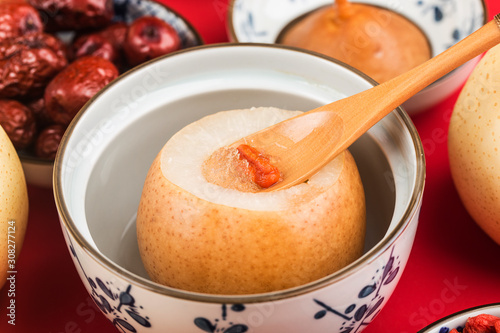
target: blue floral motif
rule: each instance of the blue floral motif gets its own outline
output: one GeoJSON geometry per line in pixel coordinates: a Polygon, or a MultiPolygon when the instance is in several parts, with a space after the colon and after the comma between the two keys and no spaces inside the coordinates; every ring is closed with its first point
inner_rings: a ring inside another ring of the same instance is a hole
{"type": "Polygon", "coordinates": [[[472,15],[474,21],[469,25],[468,26],[458,27],[453,30],[451,35],[452,43],[447,47],[450,47],[475,31],[475,27],[481,24],[480,22],[482,22],[482,18],[478,15],[472,15]]]}
{"type": "MultiPolygon", "coordinates": [[[[425,16],[429,14],[432,15],[433,21],[437,24],[444,20],[445,18],[453,16],[457,10],[457,4],[455,0],[418,0],[416,5],[423,8],[422,14],[425,16]]],[[[450,47],[467,36],[474,32],[476,28],[482,26],[483,16],[483,12],[476,12],[476,7],[472,6],[468,14],[469,20],[467,25],[461,25],[451,29],[450,34],[450,43],[442,46],[446,49],[450,47]]]]}
{"type": "Polygon", "coordinates": [[[246,15],[246,20],[242,21],[241,24],[242,32],[246,35],[249,40],[253,40],[254,37],[259,37],[266,36],[268,32],[265,30],[258,31],[255,26],[253,13],[249,11],[246,15]]]}
{"type": "MultiPolygon", "coordinates": [[[[448,333],[452,330],[450,328],[446,327],[442,327],[439,329],[439,333],[448,333]]],[[[459,326],[455,328],[458,332],[463,332],[464,327],[463,326],[459,326]]]]}
{"type": "MultiPolygon", "coordinates": [[[[227,321],[227,315],[228,307],[226,304],[222,304],[221,318],[214,319],[214,323],[207,319],[202,317],[198,317],[194,319],[194,325],[204,332],[213,333],[217,332],[226,333],[243,333],[248,331],[248,326],[243,324],[236,324],[230,321],[227,321]]],[[[242,312],[247,308],[242,304],[232,304],[229,309],[234,312],[242,312]]]]}
{"type": "Polygon", "coordinates": [[[450,15],[456,11],[455,4],[454,0],[437,0],[429,1],[419,0],[416,5],[423,7],[423,14],[425,15],[430,13],[432,15],[435,22],[439,22],[443,20],[445,16],[450,15]]]}
{"type": "Polygon", "coordinates": [[[94,302],[104,314],[115,316],[111,321],[118,331],[124,333],[137,333],[136,324],[146,328],[152,327],[148,317],[141,314],[143,307],[135,305],[135,300],[131,292],[132,286],[128,285],[126,289],[121,291],[119,287],[114,287],[113,283],[108,281],[104,281],[98,277],[90,278],[86,273],[71,242],[71,238],[68,236],[70,251],[77,261],[91,289],[90,295],[94,302]]]}
{"type": "Polygon", "coordinates": [[[314,315],[314,319],[318,320],[323,318],[328,314],[332,314],[345,320],[340,328],[340,333],[351,333],[358,332],[360,328],[369,324],[379,312],[386,297],[380,294],[381,289],[395,280],[400,270],[400,265],[399,256],[395,256],[393,247],[388,261],[382,269],[382,274],[378,277],[380,270],[376,270],[376,275],[371,278],[373,282],[363,287],[358,293],[358,298],[363,303],[350,305],[343,311],[339,311],[329,306],[323,301],[316,299],[312,300],[322,308],[314,315]]]}

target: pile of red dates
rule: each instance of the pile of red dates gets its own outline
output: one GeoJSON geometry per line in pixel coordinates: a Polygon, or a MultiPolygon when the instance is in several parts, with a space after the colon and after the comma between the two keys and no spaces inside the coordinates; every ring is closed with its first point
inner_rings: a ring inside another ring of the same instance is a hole
{"type": "Polygon", "coordinates": [[[0,4],[0,124],[7,133],[17,150],[45,159],[53,159],[65,130],[74,117],[85,103],[101,89],[126,70],[141,63],[180,48],[180,39],[175,29],[164,21],[152,16],[143,16],[128,24],[121,22],[113,22],[113,0],[3,0],[0,4]],[[73,37],[68,41],[63,41],[59,36],[69,31],[73,37]]]}

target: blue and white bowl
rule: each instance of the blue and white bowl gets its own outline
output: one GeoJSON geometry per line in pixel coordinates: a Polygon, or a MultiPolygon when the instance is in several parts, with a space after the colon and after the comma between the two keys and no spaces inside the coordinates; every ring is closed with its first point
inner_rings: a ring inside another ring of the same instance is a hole
{"type": "Polygon", "coordinates": [[[422,146],[417,132],[407,114],[400,107],[383,119],[351,146],[350,151],[356,159],[365,190],[367,209],[367,234],[363,256],[349,266],[322,279],[299,287],[270,293],[240,296],[200,294],[159,285],[150,280],[141,262],[136,238],[135,217],[145,178],[152,161],[168,139],[186,125],[206,115],[224,110],[265,106],[294,110],[308,110],[369,88],[375,84],[371,79],[346,65],[320,55],[272,44],[227,44],[197,47],[165,56],[133,69],[103,89],[75,118],[66,133],[55,161],[54,184],[55,200],[68,250],[84,285],[103,313],[122,332],[230,332],[288,333],[361,332],[383,308],[396,287],[406,265],[416,232],[424,188],[425,164],[422,146]]]}
{"type": "MultiPolygon", "coordinates": [[[[420,27],[427,37],[430,43],[433,56],[437,55],[467,36],[485,24],[488,17],[486,6],[483,0],[449,0],[445,1],[423,0],[356,0],[356,2],[376,5],[396,12],[406,17],[420,27]]],[[[332,5],[335,0],[232,0],[228,14],[228,33],[232,41],[237,42],[268,43],[275,43],[280,32],[293,20],[309,12],[326,5],[332,5]]],[[[409,114],[415,114],[433,107],[454,93],[465,81],[480,58],[475,58],[424,89],[402,105],[409,114]]]]}
{"type": "Polygon", "coordinates": [[[445,317],[433,323],[419,331],[418,333],[449,333],[453,329],[457,329],[460,333],[464,327],[466,322],[469,317],[474,317],[481,314],[487,314],[495,316],[500,317],[500,303],[495,303],[491,304],[483,305],[463,310],[445,317]]]}
{"type": "MultiPolygon", "coordinates": [[[[204,44],[203,39],[192,25],[183,17],[168,7],[153,0],[114,0],[114,6],[115,14],[113,20],[117,22],[123,22],[130,23],[134,20],[142,16],[155,16],[162,19],[171,25],[177,32],[181,40],[181,48],[183,49],[204,44]]],[[[27,182],[31,185],[35,185],[47,188],[52,188],[53,161],[39,158],[30,152],[26,151],[19,152],[27,182]]],[[[66,33],[60,36],[63,40],[72,38],[73,33],[66,33]]]]}

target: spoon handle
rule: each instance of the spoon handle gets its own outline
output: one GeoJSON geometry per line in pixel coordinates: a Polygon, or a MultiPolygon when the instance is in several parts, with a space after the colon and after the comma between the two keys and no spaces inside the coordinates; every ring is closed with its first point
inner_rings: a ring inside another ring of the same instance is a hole
{"type": "Polygon", "coordinates": [[[352,133],[351,138],[338,151],[345,149],[372,126],[397,107],[421,90],[454,69],[500,43],[500,14],[497,14],[494,19],[453,46],[422,64],[403,74],[391,80],[345,99],[345,103],[334,102],[310,111],[310,112],[323,111],[329,111],[340,112],[344,125],[344,133],[352,133]],[[342,114],[342,104],[349,113],[342,114]],[[352,105],[358,105],[356,112],[352,112],[352,105]]]}
{"type": "Polygon", "coordinates": [[[411,70],[393,79],[362,92],[309,111],[250,136],[246,137],[247,140],[254,140],[256,146],[261,147],[272,156],[286,156],[287,163],[281,162],[280,169],[284,175],[284,179],[266,190],[273,191],[286,188],[302,182],[307,179],[348,147],[364,133],[393,110],[425,87],[452,70],[500,43],[500,13],[495,18],[473,33],[445,51],[411,70]]]}

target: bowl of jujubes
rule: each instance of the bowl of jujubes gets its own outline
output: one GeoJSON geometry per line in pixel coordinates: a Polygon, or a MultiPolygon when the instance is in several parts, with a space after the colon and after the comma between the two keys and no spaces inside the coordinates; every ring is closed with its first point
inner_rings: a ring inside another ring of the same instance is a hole
{"type": "Polygon", "coordinates": [[[53,162],[61,140],[68,126],[78,112],[98,91],[124,73],[138,65],[165,54],[203,44],[202,38],[186,19],[165,5],[149,0],[48,1],[44,0],[8,0],[0,6],[0,84],[0,123],[13,143],[22,162],[28,184],[49,188],[52,187],[53,162]]]}

